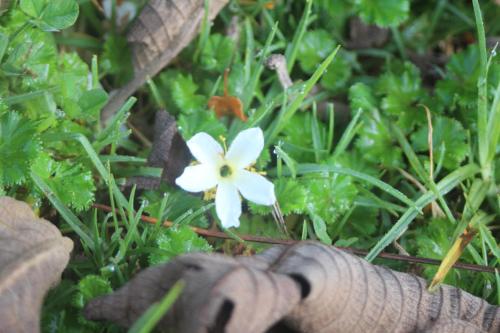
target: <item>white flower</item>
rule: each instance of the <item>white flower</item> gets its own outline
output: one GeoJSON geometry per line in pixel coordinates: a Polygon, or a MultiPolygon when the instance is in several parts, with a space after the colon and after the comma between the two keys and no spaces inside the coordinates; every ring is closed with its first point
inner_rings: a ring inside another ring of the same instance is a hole
{"type": "MultiPolygon", "coordinates": [[[[137,9],[135,4],[129,1],[125,1],[121,2],[117,0],[115,2],[116,6],[115,7],[116,22],[119,26],[123,26],[133,19],[136,15],[137,9]]],[[[112,6],[113,0],[103,0],[102,5],[105,15],[108,19],[112,19],[112,6]]]]}
{"type": "Polygon", "coordinates": [[[259,156],[264,146],[264,137],[261,128],[250,128],[239,133],[230,146],[226,154],[220,144],[206,133],[200,132],[186,142],[192,154],[201,164],[186,167],[182,175],[176,179],[176,184],[185,190],[191,192],[201,192],[216,187],[216,194],[215,198],[216,212],[224,228],[240,226],[239,218],[241,214],[241,199],[239,193],[246,199],[258,204],[267,205],[273,205],[276,201],[273,184],[262,176],[246,169],[254,163],[259,156]]]}

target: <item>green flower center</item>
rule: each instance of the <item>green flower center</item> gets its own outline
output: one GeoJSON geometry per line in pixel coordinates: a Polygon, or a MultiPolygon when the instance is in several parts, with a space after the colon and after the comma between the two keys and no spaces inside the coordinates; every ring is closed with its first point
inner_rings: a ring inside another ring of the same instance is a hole
{"type": "Polygon", "coordinates": [[[231,168],[227,165],[223,165],[220,169],[220,176],[223,177],[229,177],[232,173],[232,172],[231,168]]]}

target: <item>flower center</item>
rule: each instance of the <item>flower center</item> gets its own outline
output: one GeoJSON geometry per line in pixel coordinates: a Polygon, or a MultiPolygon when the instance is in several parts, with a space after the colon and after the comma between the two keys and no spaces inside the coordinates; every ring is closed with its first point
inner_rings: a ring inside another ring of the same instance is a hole
{"type": "Polygon", "coordinates": [[[224,165],[220,168],[219,172],[221,177],[229,177],[232,173],[232,172],[231,168],[227,165],[224,165]]]}

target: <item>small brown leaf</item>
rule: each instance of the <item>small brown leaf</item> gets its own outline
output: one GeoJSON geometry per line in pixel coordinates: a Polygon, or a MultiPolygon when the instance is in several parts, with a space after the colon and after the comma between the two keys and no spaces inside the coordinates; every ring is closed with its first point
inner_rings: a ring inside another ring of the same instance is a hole
{"type": "Polygon", "coordinates": [[[223,116],[235,116],[244,121],[248,120],[243,111],[243,107],[241,102],[238,97],[233,96],[229,96],[223,95],[225,96],[213,96],[209,99],[208,103],[208,107],[214,110],[214,111],[219,118],[223,116]]]}
{"type": "Polygon", "coordinates": [[[228,76],[229,70],[226,70],[224,74],[224,96],[213,96],[209,99],[208,104],[209,109],[213,109],[217,117],[219,118],[223,116],[235,116],[244,121],[248,120],[243,111],[243,107],[242,103],[240,99],[234,96],[230,96],[228,92],[228,76]]]}
{"type": "Polygon", "coordinates": [[[58,229],[48,221],[36,217],[27,204],[8,197],[0,197],[0,332],[39,332],[39,316],[44,295],[48,289],[58,282],[61,274],[69,260],[69,255],[73,247],[72,241],[68,237],[63,237],[58,229]]]}

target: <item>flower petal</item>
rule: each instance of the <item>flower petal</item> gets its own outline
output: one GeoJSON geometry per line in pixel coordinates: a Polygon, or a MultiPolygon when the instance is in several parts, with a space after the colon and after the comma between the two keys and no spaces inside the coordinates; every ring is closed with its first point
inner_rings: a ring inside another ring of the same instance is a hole
{"type": "Polygon", "coordinates": [[[274,190],[274,184],[262,176],[256,173],[245,170],[239,170],[234,180],[236,186],[244,198],[255,203],[263,205],[273,205],[276,201],[274,190]]]}
{"type": "Polygon", "coordinates": [[[175,180],[176,184],[185,190],[191,192],[198,192],[205,191],[216,186],[218,179],[216,169],[210,165],[202,164],[198,164],[200,165],[189,166],[185,168],[183,174],[175,180]]]}
{"type": "Polygon", "coordinates": [[[264,138],[262,130],[257,127],[241,131],[232,142],[226,155],[226,159],[235,167],[239,169],[245,168],[255,162],[259,156],[264,146],[264,138]]]}
{"type": "Polygon", "coordinates": [[[200,132],[195,135],[187,141],[187,145],[191,153],[200,163],[215,166],[219,165],[222,158],[224,152],[223,149],[218,142],[213,139],[210,135],[204,132],[200,132]]]}
{"type": "Polygon", "coordinates": [[[217,215],[220,220],[223,227],[226,228],[234,227],[238,227],[240,223],[239,218],[241,214],[241,200],[236,187],[232,183],[228,182],[222,182],[218,184],[215,201],[217,215]]]}

